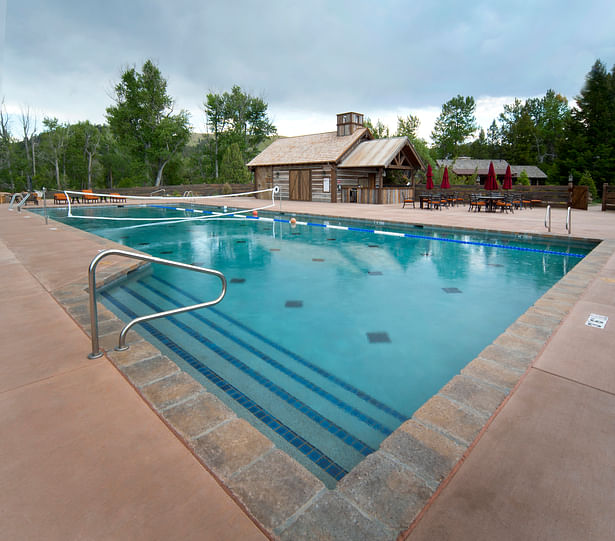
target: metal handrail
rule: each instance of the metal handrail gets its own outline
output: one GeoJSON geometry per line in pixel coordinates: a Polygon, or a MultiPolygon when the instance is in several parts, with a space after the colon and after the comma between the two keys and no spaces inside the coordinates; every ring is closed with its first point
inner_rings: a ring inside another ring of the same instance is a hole
{"type": "Polygon", "coordinates": [[[156,190],[150,193],[150,196],[154,196],[153,195],[158,193],[162,193],[166,194],[166,189],[162,188],[157,190],[156,190]]]}
{"type": "Polygon", "coordinates": [[[226,294],[227,284],[225,276],[219,271],[159,258],[152,256],[115,249],[102,250],[90,263],[88,273],[92,350],[87,358],[93,359],[101,357],[103,353],[99,347],[97,307],[96,302],[96,286],[95,273],[96,267],[100,260],[107,256],[114,255],[171,266],[213,275],[219,278],[222,283],[222,290],[220,294],[215,300],[138,317],[131,321],[121,330],[117,350],[120,351],[128,349],[125,342],[127,332],[136,324],[158,318],[181,313],[214,305],[220,302],[226,294]]]}
{"type": "MultiPolygon", "coordinates": [[[[17,205],[17,209],[20,213],[22,207],[24,206],[31,195],[30,191],[29,193],[26,194],[17,205]]],[[[12,204],[11,202],[11,206],[12,208],[12,204]]]]}
{"type": "Polygon", "coordinates": [[[549,233],[550,231],[551,233],[551,205],[547,205],[546,209],[545,218],[545,227],[547,227],[549,233]],[[548,220],[548,225],[547,222],[547,218],[548,220]]]}
{"type": "Polygon", "coordinates": [[[193,191],[189,190],[183,193],[183,197],[194,197],[194,195],[193,191]]]}
{"type": "Polygon", "coordinates": [[[571,233],[571,212],[572,208],[570,207],[568,207],[567,213],[566,224],[566,228],[569,236],[571,233]]]}

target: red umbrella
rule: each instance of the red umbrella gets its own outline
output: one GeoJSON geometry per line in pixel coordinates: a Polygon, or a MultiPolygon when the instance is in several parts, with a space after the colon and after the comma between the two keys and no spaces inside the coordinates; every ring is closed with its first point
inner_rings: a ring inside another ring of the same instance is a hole
{"type": "Polygon", "coordinates": [[[448,172],[448,168],[446,166],[445,168],[442,179],[441,186],[442,189],[450,189],[450,185],[448,172]]]}
{"type": "Polygon", "coordinates": [[[429,190],[433,189],[434,186],[433,181],[433,176],[432,169],[430,164],[428,164],[427,172],[426,189],[429,190]]]}
{"type": "Polygon", "coordinates": [[[503,190],[508,190],[512,189],[512,175],[510,165],[508,165],[506,171],[502,187],[503,190]]]}
{"type": "Polygon", "coordinates": [[[493,164],[494,163],[490,162],[487,179],[484,188],[487,190],[498,190],[499,188],[493,164]]]}

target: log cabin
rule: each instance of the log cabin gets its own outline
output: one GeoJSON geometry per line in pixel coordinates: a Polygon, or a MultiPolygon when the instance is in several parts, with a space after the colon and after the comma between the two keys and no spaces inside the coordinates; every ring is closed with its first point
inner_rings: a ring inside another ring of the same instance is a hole
{"type": "Polygon", "coordinates": [[[282,199],[305,201],[328,202],[397,203],[402,201],[413,188],[405,184],[411,183],[416,172],[425,169],[424,163],[407,137],[375,139],[364,123],[364,115],[353,112],[337,114],[337,131],[317,134],[282,138],[276,140],[246,165],[254,172],[256,190],[279,186],[282,199]],[[406,182],[399,183],[400,174],[406,182]],[[397,186],[387,179],[397,180],[397,186]]]}

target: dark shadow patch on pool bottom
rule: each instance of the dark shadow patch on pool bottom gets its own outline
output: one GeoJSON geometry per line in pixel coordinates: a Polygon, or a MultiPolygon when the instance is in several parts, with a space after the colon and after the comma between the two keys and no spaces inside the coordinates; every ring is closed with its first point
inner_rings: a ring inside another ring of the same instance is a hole
{"type": "Polygon", "coordinates": [[[368,274],[372,276],[381,276],[384,274],[380,271],[368,271],[368,274]]]}
{"type": "Polygon", "coordinates": [[[244,278],[232,278],[230,281],[230,283],[245,283],[246,279],[244,278]]]}
{"type": "Polygon", "coordinates": [[[463,292],[459,289],[455,287],[445,287],[447,288],[442,288],[444,292],[449,293],[461,293],[463,292]]]}
{"type": "Polygon", "coordinates": [[[389,337],[388,333],[384,332],[366,332],[369,343],[390,343],[391,341],[390,337],[389,337]]]}
{"type": "Polygon", "coordinates": [[[323,262],[326,260],[322,258],[312,258],[312,261],[315,262],[323,262]]]}
{"type": "Polygon", "coordinates": [[[285,307],[292,308],[299,308],[303,307],[303,301],[299,300],[289,300],[285,302],[285,307]]]}

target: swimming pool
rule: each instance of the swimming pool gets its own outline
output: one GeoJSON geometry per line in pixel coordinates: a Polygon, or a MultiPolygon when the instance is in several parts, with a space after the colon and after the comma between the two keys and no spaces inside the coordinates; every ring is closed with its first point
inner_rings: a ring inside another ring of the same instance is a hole
{"type": "MultiPolygon", "coordinates": [[[[512,235],[479,235],[461,231],[390,226],[376,225],[297,217],[300,223],[293,228],[287,216],[261,213],[261,218],[177,223],[144,227],[115,222],[72,220],[68,223],[157,256],[222,270],[230,281],[227,297],[216,307],[157,321],[142,330],[181,366],[330,486],[349,471],[496,337],[591,249],[592,245],[552,240],[538,243],[512,235]]],[[[104,301],[125,319],[210,298],[218,293],[218,282],[163,266],[137,275],[104,292],[104,301]]],[[[150,208],[129,210],[144,216],[184,216],[181,212],[150,208]]]]}

